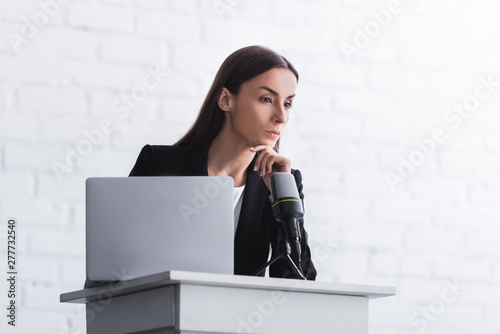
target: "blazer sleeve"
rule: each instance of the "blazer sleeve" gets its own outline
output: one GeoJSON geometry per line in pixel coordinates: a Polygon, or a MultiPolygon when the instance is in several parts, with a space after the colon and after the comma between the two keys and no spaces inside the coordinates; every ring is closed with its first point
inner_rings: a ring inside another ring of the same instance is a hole
{"type": "MultiPolygon", "coordinates": [[[[304,228],[304,216],[299,221],[299,226],[301,237],[301,248],[302,252],[301,257],[301,263],[304,275],[309,280],[315,280],[317,273],[316,269],[313,263],[310,249],[308,245],[308,235],[304,228]]],[[[271,265],[269,269],[270,277],[289,278],[299,278],[291,269],[287,259],[280,259],[271,265]]],[[[304,198],[301,171],[292,169],[292,173],[295,178],[305,215],[304,198]]],[[[277,249],[277,241],[279,232],[283,232],[283,236],[285,231],[278,231],[282,229],[282,225],[276,222],[272,231],[271,244],[273,256],[274,256],[277,249]]]]}

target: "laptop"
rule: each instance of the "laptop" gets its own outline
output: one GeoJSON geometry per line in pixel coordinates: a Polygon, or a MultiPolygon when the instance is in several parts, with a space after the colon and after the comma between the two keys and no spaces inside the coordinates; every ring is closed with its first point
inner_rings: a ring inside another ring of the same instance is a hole
{"type": "Polygon", "coordinates": [[[229,176],[173,176],[151,177],[95,177],[86,179],[86,269],[87,279],[93,281],[112,281],[130,279],[171,270],[190,271],[224,274],[233,274],[234,258],[234,222],[233,199],[234,179],[229,176]]]}

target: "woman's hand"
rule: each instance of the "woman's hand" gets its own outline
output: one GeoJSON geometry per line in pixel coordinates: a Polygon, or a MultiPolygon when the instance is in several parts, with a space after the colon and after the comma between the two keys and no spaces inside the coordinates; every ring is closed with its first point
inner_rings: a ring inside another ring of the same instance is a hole
{"type": "Polygon", "coordinates": [[[272,173],[277,172],[287,172],[291,173],[291,160],[285,157],[280,155],[275,151],[268,145],[259,145],[249,149],[253,152],[257,152],[258,156],[256,160],[254,170],[261,170],[261,175],[268,189],[270,189],[270,177],[272,173]]]}

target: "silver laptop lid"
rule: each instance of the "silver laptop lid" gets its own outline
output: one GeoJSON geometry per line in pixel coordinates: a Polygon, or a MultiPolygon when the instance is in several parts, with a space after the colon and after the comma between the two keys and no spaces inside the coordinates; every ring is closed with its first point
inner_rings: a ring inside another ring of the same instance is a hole
{"type": "Polygon", "coordinates": [[[89,280],[98,281],[124,279],[129,279],[170,270],[177,270],[229,274],[233,274],[234,256],[234,224],[233,197],[234,179],[228,176],[166,176],[162,177],[138,177],[88,178],[86,182],[86,273],[89,280]]]}

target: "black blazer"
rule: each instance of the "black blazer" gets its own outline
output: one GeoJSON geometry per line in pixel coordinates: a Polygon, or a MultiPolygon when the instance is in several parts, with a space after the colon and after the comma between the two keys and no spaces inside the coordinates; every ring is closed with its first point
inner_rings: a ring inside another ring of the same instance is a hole
{"type": "MultiPolygon", "coordinates": [[[[270,192],[260,175],[258,171],[253,170],[257,156],[257,153],[247,168],[247,177],[243,195],[243,200],[234,243],[234,274],[241,275],[251,275],[267,262],[270,243],[274,254],[277,248],[277,237],[282,225],[275,220],[269,199],[270,192]]],[[[177,146],[155,145],[144,145],[129,176],[208,176],[207,166],[208,152],[208,146],[192,149],[184,149],[177,146]]],[[[299,222],[301,235],[302,263],[304,274],[308,280],[315,280],[317,272],[312,262],[310,249],[307,242],[308,236],[304,228],[303,217],[299,222]]],[[[288,262],[283,259],[279,259],[269,267],[269,276],[283,278],[298,278],[292,271],[288,262]]],[[[292,168],[291,172],[294,176],[302,203],[304,198],[302,180],[300,171],[292,168]]],[[[85,287],[95,286],[97,282],[85,281],[85,287]]]]}

